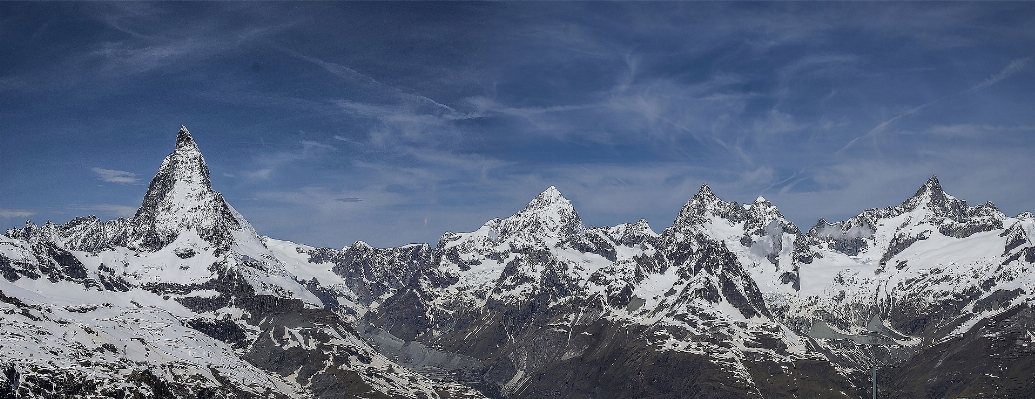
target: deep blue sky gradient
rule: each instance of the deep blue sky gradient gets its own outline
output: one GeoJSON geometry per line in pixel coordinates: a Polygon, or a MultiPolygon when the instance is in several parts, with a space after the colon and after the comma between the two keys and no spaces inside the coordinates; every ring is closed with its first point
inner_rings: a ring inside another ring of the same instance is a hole
{"type": "Polygon", "coordinates": [[[340,247],[361,239],[379,247],[437,240],[444,231],[472,231],[490,218],[509,216],[551,184],[567,195],[588,225],[611,225],[646,218],[658,232],[671,224],[681,206],[706,182],[723,199],[747,202],[762,194],[804,230],[818,219],[843,220],[865,209],[896,204],[910,196],[930,175],[937,174],[949,193],[974,203],[992,201],[1009,215],[1035,209],[1035,3],[671,3],[133,3],[0,3],[0,223],[9,226],[95,214],[106,219],[133,214],[181,124],[190,129],[208,161],[215,188],[265,235],[314,245],[340,247]]]}

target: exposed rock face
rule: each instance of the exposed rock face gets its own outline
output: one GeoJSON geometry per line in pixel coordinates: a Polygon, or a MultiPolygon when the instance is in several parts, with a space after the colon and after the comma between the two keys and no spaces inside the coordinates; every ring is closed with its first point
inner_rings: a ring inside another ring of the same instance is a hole
{"type": "Polygon", "coordinates": [[[130,235],[128,245],[146,250],[155,251],[173,242],[183,230],[195,230],[201,238],[223,250],[227,250],[234,231],[250,227],[226,202],[220,194],[212,190],[209,170],[198,147],[186,127],[181,127],[177,135],[175,151],[164,159],[158,172],[151,182],[141,205],[132,220],[133,231],[130,235]]]}
{"type": "Polygon", "coordinates": [[[425,269],[431,257],[430,248],[426,245],[414,245],[403,247],[386,249],[374,248],[360,241],[331,259],[336,264],[331,270],[344,278],[347,286],[355,293],[360,304],[367,306],[384,300],[386,296],[404,287],[418,270],[425,269]]]}
{"type": "Polygon", "coordinates": [[[551,186],[511,217],[490,220],[474,232],[444,234],[437,244],[377,249],[361,241],[342,249],[316,248],[260,236],[211,186],[208,169],[189,131],[178,131],[175,150],[164,160],[134,218],[107,221],[82,216],[62,225],[29,223],[0,237],[0,343],[0,397],[26,396],[416,398],[479,397],[709,398],[868,397],[868,370],[874,361],[881,364],[880,384],[889,397],[969,396],[1032,397],[1035,338],[1031,305],[1035,289],[1035,219],[1028,213],[1008,218],[989,203],[973,207],[945,193],[934,176],[899,206],[864,211],[849,220],[831,223],[822,219],[805,234],[762,197],[744,205],[719,199],[706,184],[681,209],[670,227],[657,234],[645,221],[602,227],[586,227],[571,202],[551,186]],[[813,338],[808,334],[817,319],[830,330],[813,338]],[[871,348],[853,342],[882,342],[886,346],[871,348]]]}
{"type": "Polygon", "coordinates": [[[1004,309],[998,315],[981,320],[964,334],[933,345],[915,356],[880,371],[878,379],[884,385],[879,389],[905,397],[971,397],[992,396],[1006,398],[1026,398],[1035,396],[1035,384],[1031,383],[1030,372],[1035,366],[1035,345],[1029,332],[1035,327],[1035,316],[1029,304],[1004,309]]]}

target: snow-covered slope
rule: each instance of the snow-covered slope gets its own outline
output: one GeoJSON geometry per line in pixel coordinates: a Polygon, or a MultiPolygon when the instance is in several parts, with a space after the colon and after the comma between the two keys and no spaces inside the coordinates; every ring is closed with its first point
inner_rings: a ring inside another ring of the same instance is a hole
{"type": "MultiPolygon", "coordinates": [[[[936,177],[932,177],[911,197],[898,206],[868,210],[844,222],[830,224],[822,220],[810,230],[808,237],[815,255],[812,262],[801,267],[801,298],[788,313],[788,324],[818,317],[845,333],[862,334],[872,320],[878,320],[894,336],[897,350],[877,355],[887,361],[901,361],[944,343],[959,339],[980,324],[1005,312],[1030,307],[1035,289],[1035,254],[1032,250],[1032,217],[1027,212],[1012,218],[1004,215],[990,203],[972,206],[945,193],[936,177]]],[[[833,352],[845,357],[863,357],[857,347],[839,350],[831,345],[833,352]]]]}
{"type": "MultiPolygon", "coordinates": [[[[954,296],[968,297],[964,301],[969,303],[986,296],[983,292],[995,289],[1015,289],[1033,281],[1027,271],[1033,259],[1026,259],[1031,242],[1031,215],[1024,213],[1014,218],[1006,217],[990,203],[972,207],[965,202],[944,193],[937,179],[933,177],[912,197],[895,207],[868,210],[844,222],[829,224],[822,220],[808,232],[816,260],[802,268],[802,297],[813,297],[819,300],[837,299],[839,303],[849,302],[847,296],[857,297],[850,302],[868,306],[866,312],[886,312],[907,302],[917,304],[910,297],[940,308],[939,301],[954,296]]],[[[913,333],[922,333],[925,327],[917,325],[909,329],[913,333]]]]}
{"type": "Polygon", "coordinates": [[[17,285],[1,279],[0,313],[3,317],[3,326],[0,330],[0,361],[6,369],[14,369],[20,374],[18,391],[33,397],[68,397],[93,394],[108,396],[120,394],[150,396],[158,396],[157,391],[170,390],[183,397],[251,395],[271,397],[298,397],[304,395],[297,385],[266,372],[239,358],[234,348],[189,326],[205,320],[178,303],[139,289],[112,292],[92,289],[67,281],[53,283],[43,280],[17,285]]]}

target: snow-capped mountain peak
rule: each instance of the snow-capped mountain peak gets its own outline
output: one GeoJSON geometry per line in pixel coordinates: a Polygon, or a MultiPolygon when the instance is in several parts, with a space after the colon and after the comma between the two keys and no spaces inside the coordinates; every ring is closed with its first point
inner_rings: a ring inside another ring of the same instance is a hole
{"type": "Polygon", "coordinates": [[[175,150],[164,159],[158,174],[152,181],[147,194],[149,196],[165,196],[170,190],[161,190],[163,184],[174,184],[176,189],[196,193],[196,195],[204,195],[206,191],[211,191],[210,172],[197,144],[186,127],[181,126],[177,134],[175,150]]]}
{"type": "Polygon", "coordinates": [[[905,201],[900,206],[890,208],[882,212],[879,216],[885,218],[906,214],[910,214],[913,221],[909,224],[922,223],[928,223],[938,227],[942,234],[959,238],[965,237],[979,231],[986,231],[1002,227],[1002,223],[1005,217],[991,202],[976,206],[970,207],[965,200],[958,199],[946,193],[942,188],[936,176],[932,176],[924,185],[920,187],[915,195],[905,201]]]}
{"type": "Polygon", "coordinates": [[[710,188],[706,184],[683,206],[672,227],[678,231],[683,231],[693,226],[702,226],[707,223],[713,223],[717,220],[726,220],[721,224],[733,226],[743,224],[744,234],[766,234],[762,230],[767,226],[780,229],[792,233],[797,233],[798,229],[781,214],[776,206],[760,195],[753,203],[740,205],[736,202],[728,202],[716,197],[710,188]]]}
{"type": "Polygon", "coordinates": [[[945,193],[936,176],[932,176],[925,184],[920,187],[914,196],[906,200],[900,207],[904,211],[912,211],[924,208],[931,210],[936,215],[958,219],[964,214],[967,207],[965,202],[945,193]]]}
{"type": "Polygon", "coordinates": [[[131,246],[150,251],[157,250],[174,241],[182,231],[195,230],[201,238],[219,247],[227,248],[233,231],[241,230],[254,231],[226,202],[220,194],[212,190],[209,169],[194,139],[184,126],[178,131],[175,150],[164,159],[157,174],[152,180],[140,207],[132,220],[133,230],[129,241],[131,246]]]}
{"type": "Polygon", "coordinates": [[[706,202],[717,201],[718,199],[713,192],[708,184],[702,184],[697,194],[694,195],[691,199],[691,201],[697,200],[699,202],[706,202]]]}
{"type": "Polygon", "coordinates": [[[775,205],[759,195],[753,204],[745,205],[745,221],[746,219],[745,231],[749,233],[758,234],[766,234],[765,230],[769,229],[768,233],[773,234],[779,230],[794,234],[798,233],[797,227],[783,216],[775,205]]]}
{"type": "Polygon", "coordinates": [[[500,224],[501,233],[508,233],[520,231],[529,231],[559,233],[566,235],[579,232],[584,228],[581,220],[570,201],[563,196],[554,186],[550,186],[532,200],[520,211],[512,216],[502,220],[500,224]]]}
{"type": "Polygon", "coordinates": [[[550,186],[528,203],[522,212],[553,209],[558,210],[569,210],[574,211],[570,201],[565,198],[555,186],[550,186]]]}
{"type": "Polygon", "coordinates": [[[700,189],[682,208],[673,225],[674,228],[681,229],[687,227],[701,224],[711,217],[719,217],[730,221],[736,223],[742,220],[743,209],[735,202],[730,202],[724,201],[716,197],[708,185],[704,184],[700,189]]]}
{"type": "Polygon", "coordinates": [[[623,224],[610,228],[610,232],[617,237],[621,237],[620,242],[631,242],[639,237],[638,241],[643,241],[643,238],[651,238],[658,237],[658,233],[654,232],[646,220],[641,219],[632,224],[623,224]]]}

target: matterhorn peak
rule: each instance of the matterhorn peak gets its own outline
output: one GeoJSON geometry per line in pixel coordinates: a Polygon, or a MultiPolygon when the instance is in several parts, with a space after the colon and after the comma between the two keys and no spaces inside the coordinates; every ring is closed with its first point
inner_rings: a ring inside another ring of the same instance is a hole
{"type": "Polygon", "coordinates": [[[176,146],[176,150],[179,151],[182,149],[187,149],[191,150],[198,151],[197,145],[194,141],[190,133],[186,127],[181,125],[181,127],[177,135],[176,146]]]}
{"type": "Polygon", "coordinates": [[[182,231],[196,230],[199,236],[211,242],[218,241],[226,245],[231,230],[235,230],[247,223],[233,211],[220,194],[212,190],[209,170],[199,149],[186,127],[181,126],[176,138],[176,146],[173,152],[164,159],[132,221],[135,228],[130,242],[141,249],[157,250],[174,241],[182,231]]]}

